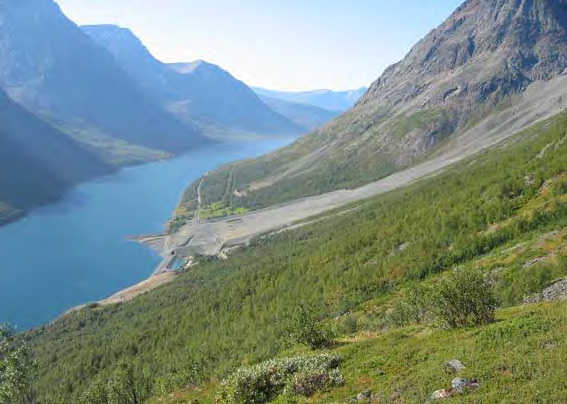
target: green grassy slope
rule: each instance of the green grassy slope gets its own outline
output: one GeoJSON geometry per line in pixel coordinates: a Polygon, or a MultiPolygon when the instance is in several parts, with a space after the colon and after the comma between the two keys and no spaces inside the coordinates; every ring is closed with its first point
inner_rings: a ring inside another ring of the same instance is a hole
{"type": "MultiPolygon", "coordinates": [[[[438,176],[365,203],[356,210],[288,232],[260,240],[234,254],[229,260],[202,262],[174,282],[128,303],[107,308],[90,307],[29,334],[39,359],[37,386],[40,396],[56,394],[73,403],[98,379],[103,383],[117,371],[122,360],[131,361],[137,381],[144,381],[144,396],[155,396],[204,380],[213,384],[200,387],[203,392],[213,392],[216,381],[238,366],[251,364],[282,353],[281,337],[298,301],[309,305],[326,321],[331,321],[342,335],[353,335],[338,351],[344,356],[345,387],[329,391],[322,402],[334,402],[365,388],[394,394],[397,387],[400,398],[391,402],[422,402],[431,389],[443,388],[451,379],[438,380],[442,361],[457,355],[471,366],[472,375],[497,384],[498,390],[480,390],[488,402],[495,402],[496,392],[505,390],[525,398],[539,389],[546,395],[559,394],[553,386],[558,363],[551,353],[533,351],[543,340],[555,341],[562,332],[553,318],[562,318],[563,306],[503,310],[499,315],[503,321],[482,329],[454,332],[423,328],[398,329],[388,314],[410,284],[429,281],[456,267],[479,267],[495,274],[497,293],[504,307],[519,304],[524,296],[540,291],[554,280],[567,275],[565,256],[567,216],[567,113],[536,126],[517,137],[515,143],[483,153],[438,176]],[[198,363],[199,378],[192,374],[180,380],[176,375],[198,363]],[[514,353],[510,360],[500,357],[501,348],[514,353]],[[385,377],[381,376],[375,368],[384,367],[385,377]],[[347,342],[362,339],[369,334],[368,342],[347,342]],[[515,344],[508,348],[508,335],[515,344]],[[541,309],[541,315],[530,313],[541,309]]],[[[558,341],[557,358],[564,354],[564,346],[558,341]]]]}
{"type": "MultiPolygon", "coordinates": [[[[447,361],[458,358],[467,366],[457,377],[476,378],[481,382],[480,389],[461,396],[453,397],[450,402],[459,403],[499,404],[504,403],[556,403],[565,402],[567,395],[563,381],[567,375],[564,363],[567,353],[567,347],[564,343],[564,334],[567,330],[567,305],[563,303],[547,303],[508,309],[500,311],[496,323],[479,329],[461,330],[441,330],[418,326],[403,327],[381,332],[361,332],[340,340],[341,344],[330,351],[343,359],[340,368],[345,380],[344,386],[326,390],[309,398],[290,399],[287,403],[345,403],[363,392],[370,392],[371,399],[360,401],[379,403],[425,403],[434,391],[450,387],[451,379],[457,376],[448,371],[445,365],[447,361]]],[[[221,388],[220,383],[210,383],[199,387],[182,390],[158,399],[151,400],[151,404],[215,403],[216,392],[221,388]]],[[[307,357],[314,352],[302,352],[307,357]]]]}

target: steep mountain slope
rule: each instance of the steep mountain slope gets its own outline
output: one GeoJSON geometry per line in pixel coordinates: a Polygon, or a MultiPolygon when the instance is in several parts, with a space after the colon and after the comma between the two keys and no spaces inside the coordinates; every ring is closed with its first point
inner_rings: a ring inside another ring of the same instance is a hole
{"type": "Polygon", "coordinates": [[[111,168],[104,164],[91,153],[81,148],[73,141],[13,102],[4,92],[0,91],[0,224],[24,213],[29,209],[42,203],[51,202],[60,196],[69,187],[77,182],[91,177],[109,172],[111,168]]]}
{"type": "Polygon", "coordinates": [[[235,205],[257,207],[336,189],[356,187],[383,177],[426,158],[433,152],[439,153],[450,152],[456,143],[479,143],[488,132],[500,126],[498,136],[505,137],[534,122],[564,109],[567,104],[567,78],[566,73],[567,49],[567,3],[563,0],[468,0],[439,27],[431,32],[411,50],[404,60],[388,69],[371,87],[355,107],[333,122],[276,153],[256,160],[231,165],[209,177],[209,181],[223,182],[229,174],[239,197],[232,199],[235,205]]]}
{"type": "Polygon", "coordinates": [[[306,104],[289,101],[279,98],[274,98],[266,96],[260,96],[260,99],[271,108],[275,111],[289,119],[296,124],[309,131],[313,130],[329,122],[340,114],[341,112],[329,110],[306,104]]]}
{"type": "MultiPolygon", "coordinates": [[[[203,259],[165,286],[125,303],[107,307],[90,305],[28,335],[38,357],[37,387],[41,397],[52,394],[55,402],[103,404],[109,394],[124,394],[126,385],[140,397],[161,396],[156,402],[215,402],[215,391],[222,388],[219,381],[237,367],[287,355],[285,341],[298,303],[313,309],[318,318],[333,326],[340,336],[334,349],[344,360],[345,387],[325,389],[323,397],[297,398],[297,402],[347,402],[359,393],[370,389],[388,402],[425,403],[432,392],[451,382],[443,362],[459,358],[468,368],[465,377],[479,378],[482,387],[472,395],[454,399],[455,403],[499,403],[504,394],[513,403],[531,403],[536,395],[544,402],[562,402],[567,348],[564,342],[566,302],[501,310],[496,323],[468,330],[448,331],[431,324],[416,324],[411,312],[402,318],[404,299],[420,286],[427,286],[459,268],[464,272],[481,268],[493,281],[494,290],[503,308],[521,304],[525,296],[540,292],[557,279],[567,277],[567,175],[567,113],[536,125],[485,153],[453,166],[450,170],[402,189],[276,234],[253,241],[249,246],[232,252],[227,260],[203,259]],[[174,389],[187,389],[181,394],[167,394],[174,389]]],[[[275,370],[270,375],[251,377],[249,388],[265,388],[275,370]]],[[[314,355],[294,345],[292,355],[314,355]]]]}
{"type": "Polygon", "coordinates": [[[253,88],[258,95],[285,100],[292,102],[297,103],[315,106],[327,110],[343,112],[353,107],[368,89],[365,87],[359,89],[343,91],[324,90],[302,91],[297,92],[281,91],[258,88],[253,88]]]}
{"type": "Polygon", "coordinates": [[[131,145],[141,147],[139,155],[134,155],[132,160],[152,156],[149,149],[174,153],[203,142],[203,138],[187,125],[183,124],[165,111],[138,88],[117,64],[109,53],[97,45],[74,24],[65,17],[53,0],[23,0],[19,1],[5,1],[0,4],[0,84],[13,99],[31,111],[44,115],[80,140],[105,150],[105,157],[112,158],[124,151],[121,147],[131,145]]]}
{"type": "Polygon", "coordinates": [[[304,130],[271,109],[261,101],[251,89],[217,66],[201,61],[192,63],[167,65],[155,59],[139,40],[130,30],[110,25],[82,27],[84,31],[99,44],[110,51],[116,60],[133,79],[138,84],[170,110],[176,112],[187,121],[216,125],[229,130],[268,134],[277,134],[298,133],[304,130]]]}

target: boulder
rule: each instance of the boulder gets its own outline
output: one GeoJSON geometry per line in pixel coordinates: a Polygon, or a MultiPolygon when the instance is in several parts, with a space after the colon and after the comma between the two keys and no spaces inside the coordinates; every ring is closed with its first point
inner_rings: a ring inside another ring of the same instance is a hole
{"type": "Polygon", "coordinates": [[[479,387],[480,386],[477,380],[476,379],[454,378],[452,381],[452,389],[458,393],[460,394],[464,393],[466,389],[475,389],[479,387]]]}
{"type": "Polygon", "coordinates": [[[443,390],[438,390],[434,392],[431,396],[432,399],[443,399],[452,397],[455,395],[455,391],[452,389],[441,389],[443,390]]]}

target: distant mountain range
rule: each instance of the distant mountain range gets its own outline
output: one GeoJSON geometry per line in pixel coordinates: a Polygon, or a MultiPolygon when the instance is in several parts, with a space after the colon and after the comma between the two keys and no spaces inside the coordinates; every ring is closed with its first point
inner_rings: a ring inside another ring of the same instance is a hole
{"type": "Polygon", "coordinates": [[[331,121],[335,118],[340,115],[340,111],[334,111],[325,109],[312,105],[293,102],[284,99],[265,96],[260,95],[260,99],[267,105],[275,111],[286,117],[299,126],[303,128],[307,131],[313,130],[331,121]]]}
{"type": "Polygon", "coordinates": [[[314,106],[325,110],[341,112],[345,111],[353,107],[363,94],[367,91],[366,87],[361,88],[354,90],[339,91],[327,90],[318,90],[294,92],[271,90],[255,87],[254,91],[261,96],[280,99],[300,104],[304,104],[314,106]]]}
{"type": "Polygon", "coordinates": [[[247,132],[261,134],[296,134],[304,132],[305,128],[300,127],[284,116],[271,109],[247,86],[216,65],[201,61],[189,63],[165,64],[154,58],[141,42],[130,30],[111,25],[83,26],[84,31],[100,45],[109,51],[120,65],[136,83],[150,94],[164,106],[186,122],[192,122],[203,128],[205,132],[218,130],[247,132]]]}

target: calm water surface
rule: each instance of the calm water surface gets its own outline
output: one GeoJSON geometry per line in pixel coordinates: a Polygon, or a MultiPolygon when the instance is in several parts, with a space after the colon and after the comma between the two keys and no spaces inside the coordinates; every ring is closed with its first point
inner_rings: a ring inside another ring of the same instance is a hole
{"type": "Polygon", "coordinates": [[[273,140],[241,144],[223,144],[201,149],[172,160],[125,169],[118,173],[79,186],[73,190],[59,203],[38,209],[24,219],[0,228],[0,324],[8,322],[21,329],[45,324],[70,308],[83,303],[99,300],[148,277],[160,260],[158,255],[135,243],[127,241],[127,236],[162,232],[164,223],[170,216],[186,186],[205,172],[227,162],[260,155],[289,143],[292,139],[281,138],[273,140]]]}

